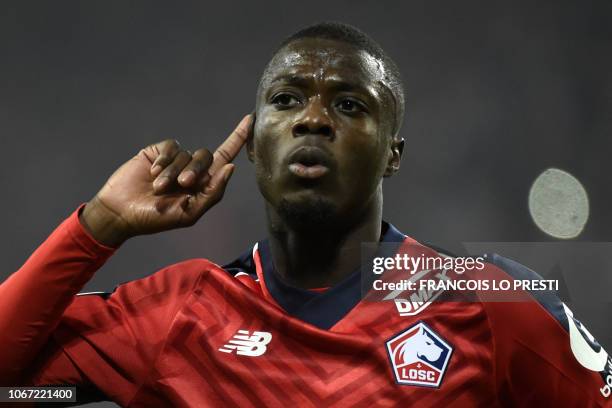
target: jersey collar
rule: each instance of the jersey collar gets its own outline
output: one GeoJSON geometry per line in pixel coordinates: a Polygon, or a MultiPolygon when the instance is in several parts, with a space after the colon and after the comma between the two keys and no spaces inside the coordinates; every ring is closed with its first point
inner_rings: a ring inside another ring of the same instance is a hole
{"type": "MultiPolygon", "coordinates": [[[[364,264],[340,282],[323,292],[312,291],[290,286],[281,280],[273,264],[268,239],[257,243],[253,251],[252,260],[257,272],[265,296],[269,296],[276,303],[292,316],[322,329],[329,329],[344,317],[361,300],[362,288],[362,268],[371,268],[371,262],[364,264]]],[[[394,256],[397,250],[407,237],[390,224],[383,221],[381,229],[382,233],[380,242],[388,245],[380,245],[374,257],[385,257],[394,256]]],[[[371,277],[371,270],[365,276],[371,277]]]]}

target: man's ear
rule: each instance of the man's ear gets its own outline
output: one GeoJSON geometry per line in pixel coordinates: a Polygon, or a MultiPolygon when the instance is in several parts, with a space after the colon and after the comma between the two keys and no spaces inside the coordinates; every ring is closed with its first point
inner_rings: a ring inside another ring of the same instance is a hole
{"type": "Polygon", "coordinates": [[[250,162],[254,162],[254,131],[255,127],[256,117],[255,111],[253,111],[251,124],[248,131],[246,146],[247,157],[250,162]]]}
{"type": "Polygon", "coordinates": [[[399,137],[393,137],[390,148],[390,153],[386,168],[383,177],[389,177],[396,173],[399,170],[400,166],[401,157],[403,152],[404,144],[404,139],[399,137]]]}

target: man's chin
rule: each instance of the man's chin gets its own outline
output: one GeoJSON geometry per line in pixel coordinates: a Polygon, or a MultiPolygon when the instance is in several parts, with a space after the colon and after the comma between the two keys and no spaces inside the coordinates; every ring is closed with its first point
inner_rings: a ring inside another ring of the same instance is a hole
{"type": "Polygon", "coordinates": [[[277,210],[278,214],[284,221],[288,225],[294,229],[307,231],[308,230],[317,230],[326,225],[333,225],[338,217],[337,207],[333,201],[319,194],[300,194],[292,197],[284,197],[280,202],[277,210]]]}

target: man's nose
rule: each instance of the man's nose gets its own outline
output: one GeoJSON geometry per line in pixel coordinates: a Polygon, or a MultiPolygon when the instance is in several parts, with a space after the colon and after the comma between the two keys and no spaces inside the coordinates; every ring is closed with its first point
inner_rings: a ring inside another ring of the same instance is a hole
{"type": "Polygon", "coordinates": [[[333,125],[328,113],[327,107],[322,102],[320,97],[315,97],[310,100],[301,115],[292,128],[293,137],[298,137],[308,135],[318,135],[332,138],[334,135],[333,125]]]}

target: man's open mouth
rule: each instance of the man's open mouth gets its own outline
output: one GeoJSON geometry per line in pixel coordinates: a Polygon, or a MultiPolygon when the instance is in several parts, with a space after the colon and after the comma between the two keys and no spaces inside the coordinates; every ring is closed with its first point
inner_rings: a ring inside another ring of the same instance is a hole
{"type": "Polygon", "coordinates": [[[311,146],[301,146],[292,153],[289,157],[289,171],[297,177],[312,179],[318,178],[323,176],[329,172],[332,162],[329,154],[319,147],[311,146]]]}

